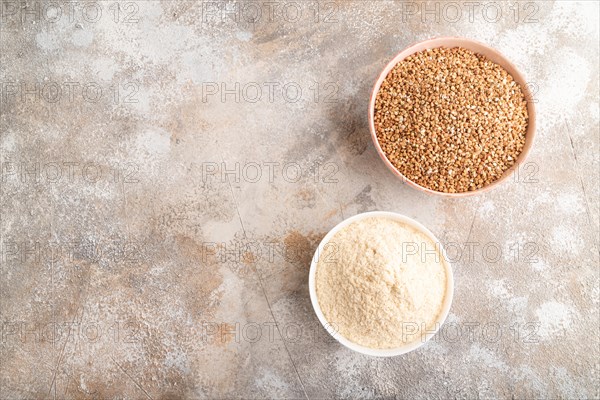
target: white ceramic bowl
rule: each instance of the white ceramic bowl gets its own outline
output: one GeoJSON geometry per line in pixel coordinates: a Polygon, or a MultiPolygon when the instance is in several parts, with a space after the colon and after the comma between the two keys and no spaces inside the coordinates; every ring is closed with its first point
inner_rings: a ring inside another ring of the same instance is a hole
{"type": "Polygon", "coordinates": [[[366,355],[384,357],[396,356],[410,352],[418,348],[428,341],[439,329],[447,317],[452,302],[454,286],[452,268],[445,251],[439,240],[425,227],[416,221],[403,215],[391,212],[376,211],[359,214],[349,218],[343,221],[333,228],[323,239],[319,245],[312,259],[309,275],[309,289],[311,301],[315,312],[319,320],[325,329],[340,343],[350,349],[366,355]],[[368,217],[383,217],[393,219],[401,222],[423,233],[435,243],[439,243],[441,253],[445,260],[447,281],[446,292],[442,307],[442,310],[435,324],[436,328],[435,331],[428,332],[421,340],[418,339],[403,346],[391,349],[378,349],[362,346],[350,341],[335,330],[322,313],[317,297],[315,279],[318,259],[318,255],[322,253],[324,247],[337,232],[354,222],[368,217]]]}

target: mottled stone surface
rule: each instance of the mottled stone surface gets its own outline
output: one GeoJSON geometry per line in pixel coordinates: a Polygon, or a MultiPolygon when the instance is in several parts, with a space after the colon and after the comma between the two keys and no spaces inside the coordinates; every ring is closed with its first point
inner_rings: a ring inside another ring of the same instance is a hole
{"type": "Polygon", "coordinates": [[[468,398],[600,398],[599,271],[598,1],[489,2],[467,3],[373,1],[228,3],[223,14],[221,1],[47,2],[3,1],[0,30],[1,235],[0,304],[0,398],[166,399],[179,398],[468,398]],[[466,36],[488,43],[512,59],[531,83],[538,109],[538,138],[528,162],[513,179],[490,193],[459,200],[430,197],[401,184],[377,157],[367,126],[367,102],[377,74],[395,54],[413,42],[440,35],[466,36]],[[311,307],[307,283],[310,258],[321,237],[342,219],[371,209],[405,213],[426,225],[445,243],[454,262],[456,289],[450,316],[436,339],[406,356],[384,359],[362,356],[342,347],[321,327],[311,307]]]}

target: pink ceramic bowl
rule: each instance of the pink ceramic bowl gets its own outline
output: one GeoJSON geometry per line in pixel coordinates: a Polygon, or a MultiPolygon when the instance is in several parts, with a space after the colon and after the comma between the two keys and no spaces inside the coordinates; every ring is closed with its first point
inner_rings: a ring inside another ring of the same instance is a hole
{"type": "Polygon", "coordinates": [[[525,161],[530,151],[534,141],[536,122],[536,117],[533,97],[524,78],[513,64],[497,51],[481,43],[469,39],[457,37],[440,37],[417,43],[405,49],[390,61],[381,73],[373,89],[369,104],[369,125],[373,141],[379,155],[389,169],[404,182],[415,188],[430,194],[452,197],[463,197],[482,193],[491,190],[509,178],[521,163],[525,161]],[[374,113],[376,96],[384,80],[396,64],[412,54],[428,49],[442,47],[450,48],[461,47],[483,55],[504,68],[521,87],[526,98],[529,118],[525,145],[515,164],[503,174],[501,178],[489,185],[477,190],[459,193],[444,193],[426,188],[410,180],[397,170],[387,158],[380,145],[376,134],[374,122],[374,113]]]}

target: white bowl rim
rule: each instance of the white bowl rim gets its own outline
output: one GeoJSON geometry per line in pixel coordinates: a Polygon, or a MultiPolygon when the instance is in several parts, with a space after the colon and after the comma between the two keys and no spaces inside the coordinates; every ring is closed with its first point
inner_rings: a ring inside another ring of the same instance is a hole
{"type": "Polygon", "coordinates": [[[339,343],[352,350],[369,356],[388,357],[401,355],[417,349],[423,345],[437,333],[446,319],[449,312],[453,297],[454,285],[452,267],[442,244],[427,228],[417,221],[409,217],[398,213],[385,211],[372,211],[355,215],[344,220],[331,229],[321,241],[315,252],[311,262],[309,277],[309,292],[312,305],[315,312],[320,322],[330,335],[336,339],[339,343]],[[332,327],[323,314],[317,300],[315,280],[318,256],[323,250],[323,248],[335,234],[345,227],[356,221],[372,217],[381,217],[388,218],[405,223],[410,226],[421,232],[440,246],[439,248],[445,261],[447,281],[446,286],[446,292],[441,312],[435,324],[436,329],[426,333],[425,339],[416,340],[398,348],[388,349],[379,349],[371,348],[354,343],[347,339],[337,332],[333,332],[327,327],[332,327]]]}

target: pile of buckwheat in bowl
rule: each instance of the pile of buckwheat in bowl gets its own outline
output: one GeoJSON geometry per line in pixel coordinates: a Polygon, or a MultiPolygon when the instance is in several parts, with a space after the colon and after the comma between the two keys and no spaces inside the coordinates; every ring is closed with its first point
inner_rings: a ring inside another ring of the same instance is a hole
{"type": "Polygon", "coordinates": [[[438,192],[460,193],[478,190],[500,179],[515,163],[525,145],[529,117],[526,98],[522,88],[505,69],[482,55],[460,47],[449,48],[440,47],[417,52],[407,57],[393,67],[381,85],[376,96],[373,116],[376,136],[382,151],[390,162],[404,177],[421,186],[438,192]]]}

